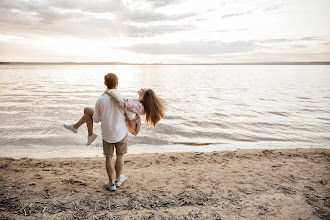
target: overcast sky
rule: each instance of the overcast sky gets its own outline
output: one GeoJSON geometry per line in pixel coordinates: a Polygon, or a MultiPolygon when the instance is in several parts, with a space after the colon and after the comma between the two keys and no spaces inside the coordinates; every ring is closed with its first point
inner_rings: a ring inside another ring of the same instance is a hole
{"type": "Polygon", "coordinates": [[[150,63],[202,63],[237,62],[330,61],[330,0],[256,0],[252,1],[242,0],[104,0],[0,0],[0,61],[45,61],[55,62],[70,61],[79,62],[94,61],[150,63]]]}

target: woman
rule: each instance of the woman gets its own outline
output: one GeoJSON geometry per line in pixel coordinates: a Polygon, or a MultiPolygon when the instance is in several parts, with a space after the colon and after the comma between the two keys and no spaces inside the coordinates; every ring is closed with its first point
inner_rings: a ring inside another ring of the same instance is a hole
{"type": "MultiPolygon", "coordinates": [[[[129,131],[133,134],[137,135],[139,131],[141,126],[141,122],[140,115],[144,115],[146,124],[151,125],[155,127],[159,120],[165,116],[165,110],[166,110],[164,101],[156,95],[152,89],[142,89],[138,91],[139,99],[123,99],[120,95],[116,89],[107,89],[104,93],[109,95],[113,98],[117,100],[119,105],[129,111],[133,112],[138,115],[131,121],[127,119],[127,123],[129,131]]],[[[88,136],[87,145],[89,145],[96,139],[97,135],[93,131],[93,119],[94,109],[90,107],[86,107],[84,110],[84,116],[75,124],[64,124],[64,127],[73,132],[78,134],[78,128],[85,123],[86,123],[88,130],[88,136]]]]}

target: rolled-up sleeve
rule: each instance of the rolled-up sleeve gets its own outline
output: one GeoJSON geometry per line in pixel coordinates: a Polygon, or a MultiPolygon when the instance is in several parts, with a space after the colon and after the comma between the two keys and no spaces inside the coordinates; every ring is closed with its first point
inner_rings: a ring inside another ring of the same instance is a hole
{"type": "Polygon", "coordinates": [[[135,118],[136,114],[130,111],[125,110],[126,116],[130,119],[128,120],[133,120],[135,118]]]}
{"type": "Polygon", "coordinates": [[[100,104],[98,99],[95,105],[94,113],[93,117],[94,123],[99,123],[101,121],[100,112],[100,104]]]}

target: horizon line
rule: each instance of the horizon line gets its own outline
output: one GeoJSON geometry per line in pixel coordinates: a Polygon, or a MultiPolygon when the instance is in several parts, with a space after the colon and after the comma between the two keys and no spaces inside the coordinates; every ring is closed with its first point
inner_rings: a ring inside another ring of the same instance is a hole
{"type": "Polygon", "coordinates": [[[10,62],[0,61],[0,65],[330,65],[330,61],[320,61],[298,62],[235,62],[229,63],[231,62],[221,63],[137,63],[115,62],[19,62],[13,61],[15,62],[8,61],[10,62]]]}

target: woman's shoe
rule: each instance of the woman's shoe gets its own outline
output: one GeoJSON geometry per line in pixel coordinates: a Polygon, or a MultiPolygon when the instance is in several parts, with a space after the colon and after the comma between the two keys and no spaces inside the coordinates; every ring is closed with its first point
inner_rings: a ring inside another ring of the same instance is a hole
{"type": "Polygon", "coordinates": [[[78,133],[78,129],[74,127],[74,124],[70,124],[64,123],[63,126],[67,129],[73,132],[74,133],[78,133]]]}

